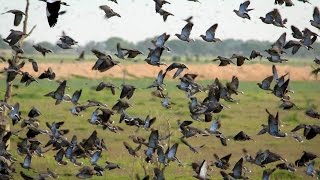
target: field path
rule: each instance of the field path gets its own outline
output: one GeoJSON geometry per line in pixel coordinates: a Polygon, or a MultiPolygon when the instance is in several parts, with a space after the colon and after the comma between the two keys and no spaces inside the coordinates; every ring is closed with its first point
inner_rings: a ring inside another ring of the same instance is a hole
{"type": "MultiPolygon", "coordinates": [[[[116,66],[106,72],[101,73],[96,71],[92,71],[91,69],[94,63],[95,62],[77,62],[73,63],[39,63],[39,72],[34,72],[30,63],[26,63],[25,68],[24,66],[23,71],[27,71],[36,77],[40,75],[43,71],[49,67],[51,67],[56,74],[58,78],[63,78],[73,76],[80,76],[89,78],[93,79],[105,77],[122,78],[123,76],[123,70],[126,69],[127,71],[127,78],[131,78],[156,77],[157,73],[162,69],[166,69],[166,66],[158,67],[151,66],[147,64],[121,64],[120,66],[116,66]]],[[[271,64],[256,64],[246,65],[239,67],[232,65],[224,67],[219,67],[215,64],[192,64],[188,65],[189,70],[185,72],[191,73],[195,73],[199,75],[198,79],[204,80],[213,79],[217,77],[224,80],[229,80],[233,75],[237,75],[240,80],[247,81],[260,81],[266,77],[272,75],[271,64]]],[[[309,81],[316,79],[310,75],[311,67],[307,66],[300,66],[280,65],[277,66],[278,72],[281,75],[286,72],[290,72],[290,79],[297,81],[309,81]]],[[[1,70],[7,65],[3,63],[0,66],[1,70]]],[[[171,72],[167,75],[172,76],[174,72],[171,72]]]]}

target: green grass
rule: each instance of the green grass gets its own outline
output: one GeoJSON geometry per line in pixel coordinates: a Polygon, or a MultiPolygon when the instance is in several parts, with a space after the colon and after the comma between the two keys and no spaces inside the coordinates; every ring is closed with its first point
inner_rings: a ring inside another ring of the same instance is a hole
{"type": "MultiPolygon", "coordinates": [[[[282,128],[283,132],[290,132],[298,123],[319,124],[319,120],[311,119],[304,115],[304,111],[308,106],[320,104],[319,94],[320,90],[319,82],[291,82],[291,87],[296,93],[291,95],[293,100],[301,109],[279,110],[279,99],[268,93],[259,89],[254,82],[240,82],[240,90],[246,94],[233,97],[241,102],[238,104],[221,101],[232,108],[221,111],[220,115],[222,122],[221,132],[230,138],[242,129],[256,141],[239,142],[229,141],[227,147],[222,146],[216,137],[205,137],[191,138],[187,140],[194,146],[206,145],[200,150],[199,154],[194,154],[183,144],[179,145],[177,156],[185,166],[178,166],[176,162],[171,162],[165,172],[166,179],[192,179],[193,172],[190,164],[195,161],[199,162],[205,159],[210,162],[214,160],[213,152],[221,156],[232,153],[230,161],[232,170],[233,165],[243,155],[241,149],[245,148],[253,155],[260,149],[268,149],[281,155],[291,163],[301,156],[303,150],[319,153],[320,137],[309,140],[304,140],[304,143],[298,143],[291,137],[277,139],[268,135],[256,136],[262,124],[267,124],[266,107],[272,113],[279,111],[280,117],[284,124],[282,128]]],[[[98,136],[104,139],[109,150],[104,152],[98,163],[103,166],[106,160],[119,163],[122,168],[112,171],[107,171],[103,177],[96,177],[92,179],[133,179],[136,173],[143,175],[142,164],[146,165],[148,174],[152,174],[154,165],[143,163],[145,146],[139,152],[140,158],[132,158],[128,153],[121,142],[126,141],[135,146],[127,137],[134,134],[147,138],[150,132],[142,129],[138,130],[134,127],[129,127],[118,123],[119,114],[112,117],[116,124],[126,130],[116,134],[96,126],[90,125],[87,121],[95,107],[82,112],[83,116],[73,116],[68,110],[73,106],[69,103],[63,101],[60,105],[54,106],[54,100],[43,95],[56,89],[58,84],[53,81],[40,80],[39,83],[33,83],[28,87],[24,87],[15,80],[15,84],[20,84],[19,88],[12,91],[17,94],[11,99],[10,103],[20,102],[22,117],[26,118],[29,110],[35,105],[42,113],[39,119],[41,128],[45,129],[45,122],[66,121],[63,127],[71,130],[67,136],[69,140],[73,135],[78,135],[78,141],[88,137],[93,130],[97,130],[98,136]]],[[[161,99],[152,97],[150,89],[143,89],[153,82],[153,79],[144,79],[128,80],[126,84],[132,84],[139,88],[129,102],[134,107],[127,109],[128,114],[144,118],[149,114],[158,118],[152,128],[159,129],[160,135],[168,134],[168,121],[171,127],[170,131],[174,134],[171,138],[171,144],[175,142],[180,143],[178,139],[181,135],[177,128],[177,120],[191,120],[188,108],[188,100],[183,92],[174,87],[179,81],[166,80],[166,88],[174,104],[172,109],[164,109],[160,103],[161,99]]],[[[100,81],[113,82],[119,86],[123,83],[121,79],[112,79],[108,78],[97,80],[76,77],[68,80],[66,94],[72,94],[75,90],[84,89],[79,102],[84,103],[89,99],[98,100],[104,102],[111,108],[119,97],[120,92],[118,89],[114,97],[109,91],[93,91],[100,81]]],[[[51,151],[45,154],[45,158],[33,157],[31,166],[36,171],[44,171],[47,167],[55,171],[60,175],[60,179],[74,179],[79,167],[75,167],[70,163],[66,166],[58,166],[53,159],[55,152],[51,151]]],[[[308,179],[304,173],[304,167],[293,174],[278,170],[272,175],[272,179],[308,179]]],[[[248,163],[244,165],[253,171],[247,175],[252,179],[261,179],[263,169],[248,163]]],[[[17,158],[19,163],[25,158],[17,154],[16,149],[17,137],[13,137],[11,143],[11,153],[17,158]]],[[[19,179],[19,171],[23,171],[31,176],[36,174],[32,171],[23,170],[17,162],[15,166],[17,172],[13,178],[19,179]]],[[[212,179],[221,179],[218,169],[213,167],[209,172],[212,179]]],[[[210,126],[210,123],[194,122],[193,126],[203,129],[210,126]]],[[[4,78],[0,82],[0,97],[4,96],[4,78]]],[[[40,134],[38,138],[43,144],[47,142],[48,137],[40,134]]],[[[196,96],[201,100],[205,97],[207,93],[200,93],[196,96]]],[[[89,165],[89,159],[80,159],[85,165],[89,165]]],[[[209,84],[213,81],[201,81],[200,84],[209,84]]],[[[19,129],[19,124],[11,128],[15,131],[19,129]]],[[[19,134],[24,137],[26,129],[19,134]]],[[[272,164],[267,167],[272,168],[276,164],[272,164]]],[[[319,168],[319,160],[315,166],[319,168]]]]}

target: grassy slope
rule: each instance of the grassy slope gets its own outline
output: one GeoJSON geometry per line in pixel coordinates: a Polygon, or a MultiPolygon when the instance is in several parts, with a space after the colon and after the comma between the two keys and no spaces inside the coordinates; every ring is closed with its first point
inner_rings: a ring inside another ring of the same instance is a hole
{"type": "MultiPolygon", "coordinates": [[[[291,95],[294,102],[301,108],[288,111],[279,110],[277,107],[279,103],[277,98],[261,90],[253,83],[241,82],[240,89],[246,93],[235,98],[240,100],[240,104],[225,103],[232,108],[227,109],[220,113],[222,124],[221,131],[227,136],[233,136],[242,129],[256,141],[239,142],[229,141],[227,147],[223,147],[216,137],[201,137],[188,139],[193,146],[206,145],[198,154],[192,154],[187,147],[180,143],[177,156],[186,166],[180,167],[174,162],[167,168],[165,174],[168,179],[178,178],[189,179],[194,174],[189,164],[194,161],[213,160],[213,152],[221,156],[232,152],[231,163],[232,167],[242,154],[241,149],[246,147],[252,155],[260,149],[268,149],[281,155],[291,162],[301,156],[303,150],[319,153],[320,138],[318,137],[310,141],[305,140],[301,145],[292,138],[276,139],[268,135],[258,136],[254,135],[260,130],[260,125],[267,122],[266,107],[272,112],[280,111],[280,118],[284,124],[283,131],[288,132],[295,127],[298,123],[319,124],[319,121],[308,118],[304,114],[304,109],[311,104],[319,105],[320,101],[318,97],[320,89],[319,82],[292,82],[291,87],[296,93],[291,95]]],[[[78,136],[78,141],[89,136],[95,128],[98,132],[98,136],[104,139],[109,149],[108,153],[103,151],[103,155],[98,164],[103,165],[105,160],[119,163],[122,169],[106,172],[104,177],[94,179],[127,179],[136,173],[143,174],[142,166],[143,158],[135,159],[126,152],[121,141],[127,141],[133,145],[127,138],[131,134],[136,134],[147,137],[150,132],[141,129],[137,133],[135,127],[127,127],[123,124],[119,124],[126,129],[118,135],[108,131],[104,131],[98,127],[90,125],[87,121],[94,109],[89,109],[83,113],[83,117],[73,117],[69,111],[71,104],[64,102],[57,106],[53,105],[55,100],[42,96],[58,87],[55,82],[41,81],[37,84],[33,83],[28,87],[21,87],[13,92],[18,94],[11,100],[12,103],[21,102],[22,117],[26,117],[32,106],[36,107],[43,113],[40,117],[40,126],[45,129],[45,122],[65,121],[64,127],[71,130],[67,137],[71,138],[74,134],[78,136]]],[[[127,83],[137,85],[138,89],[130,102],[134,107],[126,111],[131,115],[142,117],[149,115],[158,117],[154,127],[160,130],[161,135],[167,131],[167,120],[170,124],[173,135],[171,143],[178,142],[181,135],[177,128],[177,120],[190,120],[186,98],[183,92],[176,89],[177,81],[167,81],[167,89],[172,100],[175,104],[169,111],[160,106],[160,100],[151,96],[151,90],[142,89],[150,84],[154,79],[129,80],[127,83]]],[[[83,92],[80,102],[84,102],[88,99],[95,99],[106,103],[111,108],[120,95],[118,90],[115,97],[108,91],[96,92],[91,88],[98,84],[101,80],[90,80],[77,77],[69,79],[67,84],[70,88],[66,93],[71,94],[77,89],[83,88],[83,92]]],[[[45,170],[45,166],[59,173],[61,179],[70,179],[69,174],[74,175],[79,168],[74,166],[70,163],[66,166],[60,166],[55,163],[53,158],[54,152],[47,153],[45,158],[33,157],[31,166],[37,171],[45,170]]],[[[300,169],[294,174],[277,170],[273,177],[277,179],[306,178],[303,172],[304,169],[300,169]]],[[[263,169],[247,163],[244,164],[253,171],[248,175],[253,179],[260,179],[263,169]]],[[[18,138],[14,137],[12,140],[11,151],[18,160],[18,162],[22,162],[24,157],[17,155],[15,149],[18,138]]],[[[218,169],[214,168],[209,173],[213,179],[221,179],[218,169]]],[[[210,123],[193,122],[193,125],[203,129],[210,126],[210,123]]],[[[102,80],[120,85],[121,80],[107,78],[102,80]]],[[[46,136],[41,135],[37,137],[45,144],[47,140],[46,136]]],[[[4,80],[1,80],[1,86],[0,97],[4,92],[4,80]]],[[[111,118],[118,124],[119,114],[111,118]]],[[[198,98],[203,99],[206,93],[199,93],[198,98]]],[[[18,172],[22,169],[17,162],[16,167],[18,172]]],[[[24,171],[28,174],[33,175],[33,171],[24,171]]],[[[15,130],[19,129],[19,125],[11,128],[15,130]]],[[[153,166],[148,166],[151,174],[153,166]]],[[[144,151],[140,150],[139,154],[143,156],[144,151]]],[[[89,160],[85,158],[84,163],[88,164],[89,160]]],[[[211,82],[200,82],[205,85],[211,82]]]]}

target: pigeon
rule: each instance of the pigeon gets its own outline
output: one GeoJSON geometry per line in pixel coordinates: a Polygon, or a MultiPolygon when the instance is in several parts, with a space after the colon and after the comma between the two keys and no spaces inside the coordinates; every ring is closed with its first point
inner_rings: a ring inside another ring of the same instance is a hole
{"type": "Polygon", "coordinates": [[[265,169],[263,172],[262,179],[265,180],[270,180],[271,174],[277,169],[275,168],[271,169],[265,169]]]}
{"type": "Polygon", "coordinates": [[[175,16],[173,14],[161,8],[157,9],[156,12],[160,14],[163,18],[163,21],[166,22],[166,21],[169,15],[170,16],[175,16]]]}
{"type": "Polygon", "coordinates": [[[248,9],[249,4],[250,6],[250,1],[248,0],[249,1],[245,1],[245,2],[240,4],[239,10],[234,10],[234,11],[236,14],[238,16],[245,19],[249,19],[249,20],[251,19],[248,13],[250,11],[254,9],[248,9]]]}
{"type": "Polygon", "coordinates": [[[242,66],[244,64],[245,60],[249,60],[250,59],[246,57],[241,55],[233,54],[231,58],[229,59],[236,59],[237,61],[237,66],[242,66]]]}
{"type": "MultiPolygon", "coordinates": [[[[268,113],[268,126],[263,128],[265,129],[266,127],[266,132],[267,132],[271,135],[278,138],[287,136],[287,134],[280,131],[279,125],[280,127],[279,120],[279,116],[278,111],[276,115],[277,116],[272,115],[266,108],[266,112],[268,113]]],[[[262,131],[263,130],[259,131],[262,132],[262,131]]],[[[259,132],[258,134],[260,134],[259,132]]]]}
{"type": "Polygon", "coordinates": [[[199,167],[199,169],[197,173],[196,171],[197,175],[194,175],[194,177],[200,180],[206,180],[210,179],[206,176],[208,176],[207,174],[208,168],[208,164],[206,160],[203,160],[203,161],[199,167]]]}
{"type": "Polygon", "coordinates": [[[242,131],[241,131],[232,138],[236,141],[242,141],[253,140],[251,137],[244,132],[242,131]]]}
{"type": "Polygon", "coordinates": [[[119,62],[118,61],[114,61],[110,55],[105,55],[107,56],[102,56],[99,58],[98,59],[92,68],[92,70],[98,70],[100,72],[104,72],[119,64],[119,62]]]}
{"type": "Polygon", "coordinates": [[[292,32],[292,36],[297,39],[303,39],[304,37],[302,33],[297,27],[292,25],[291,28],[292,32]]]}
{"type": "Polygon", "coordinates": [[[44,79],[53,80],[55,79],[56,75],[53,71],[51,67],[50,67],[42,73],[38,78],[40,79],[44,79]]]}
{"type": "Polygon", "coordinates": [[[50,27],[54,27],[56,24],[58,20],[60,8],[61,6],[61,0],[47,0],[47,5],[46,9],[47,15],[47,19],[50,27]]]}
{"type": "Polygon", "coordinates": [[[14,10],[10,10],[4,13],[1,14],[11,13],[15,15],[14,20],[14,26],[19,26],[22,20],[23,16],[24,14],[25,16],[25,13],[19,10],[13,9],[14,10]]]}
{"type": "Polygon", "coordinates": [[[304,166],[310,161],[311,161],[317,158],[318,156],[311,152],[303,151],[303,153],[301,157],[295,161],[295,165],[299,167],[304,166]]]}
{"type": "Polygon", "coordinates": [[[200,36],[204,41],[209,42],[221,42],[221,40],[220,39],[215,37],[215,33],[218,26],[218,24],[216,24],[212,25],[206,32],[206,35],[200,35],[200,36]]]}
{"type": "Polygon", "coordinates": [[[56,100],[55,105],[57,105],[61,103],[63,99],[65,94],[65,90],[67,81],[65,80],[64,80],[55,91],[53,91],[45,95],[46,96],[52,97],[52,98],[56,100]]]}
{"type": "Polygon", "coordinates": [[[244,177],[243,172],[243,158],[241,158],[235,165],[233,169],[232,168],[232,173],[229,173],[229,175],[236,179],[249,179],[246,177],[244,177]]]}
{"type": "Polygon", "coordinates": [[[189,42],[193,39],[190,39],[190,37],[191,31],[193,27],[193,23],[187,23],[183,28],[181,31],[181,34],[175,34],[180,40],[189,42]]]}
{"type": "Polygon", "coordinates": [[[76,60],[77,61],[81,61],[85,59],[84,57],[85,55],[85,51],[84,50],[82,51],[81,52],[79,56],[76,60]]]}
{"type": "Polygon", "coordinates": [[[26,34],[20,31],[12,30],[11,28],[10,33],[7,38],[3,39],[3,41],[7,43],[11,46],[13,46],[19,42],[22,38],[25,34],[26,36],[26,34]]]}
{"type": "Polygon", "coordinates": [[[148,57],[144,60],[149,64],[155,66],[166,65],[165,63],[161,62],[161,57],[163,52],[165,48],[163,47],[157,47],[154,49],[149,49],[150,53],[149,51],[148,57]]]}
{"type": "Polygon", "coordinates": [[[315,7],[313,13],[313,20],[310,20],[311,25],[319,29],[320,29],[320,15],[318,7],[315,7]]]}
{"type": "Polygon", "coordinates": [[[320,126],[314,125],[312,125],[300,124],[296,126],[291,132],[295,132],[301,129],[304,129],[304,133],[302,134],[307,138],[305,139],[310,140],[314,138],[319,134],[320,134],[320,126]]]}
{"type": "Polygon", "coordinates": [[[276,168],[280,169],[287,170],[290,172],[295,172],[295,170],[296,172],[295,165],[290,163],[288,164],[284,163],[280,163],[276,165],[276,168]]]}
{"type": "Polygon", "coordinates": [[[263,56],[262,54],[261,56],[261,53],[255,50],[252,50],[251,54],[250,55],[250,59],[255,59],[256,57],[260,57],[260,61],[263,56]]]}
{"type": "Polygon", "coordinates": [[[39,52],[45,57],[46,55],[46,53],[52,53],[53,51],[49,49],[47,49],[38,44],[39,45],[35,45],[31,46],[35,48],[33,49],[35,49],[39,52]]]}
{"type": "Polygon", "coordinates": [[[128,100],[129,99],[133,96],[134,92],[136,89],[136,87],[132,85],[128,85],[124,84],[122,86],[122,90],[120,95],[120,99],[123,99],[125,96],[128,100]]]}
{"type": "Polygon", "coordinates": [[[181,63],[174,63],[176,62],[173,63],[169,66],[166,68],[166,72],[170,71],[174,69],[178,69],[177,70],[174,75],[173,78],[174,79],[180,75],[184,69],[188,69],[186,65],[181,63]]]}
{"type": "Polygon", "coordinates": [[[152,42],[151,43],[156,47],[160,48],[164,48],[169,51],[170,51],[170,48],[169,48],[165,46],[166,41],[170,38],[170,34],[164,33],[162,34],[155,39],[150,41],[152,42]]]}
{"type": "Polygon", "coordinates": [[[118,4],[117,0],[108,0],[117,4],[118,4]]]}
{"type": "Polygon", "coordinates": [[[230,58],[222,57],[223,56],[218,56],[217,58],[212,61],[218,61],[219,59],[220,63],[219,66],[226,66],[230,64],[235,64],[230,58]]]}
{"type": "Polygon", "coordinates": [[[111,92],[114,96],[115,94],[115,89],[117,88],[114,84],[102,82],[100,82],[96,89],[96,91],[100,91],[104,89],[110,89],[111,92]]]}
{"type": "Polygon", "coordinates": [[[221,158],[218,158],[220,157],[216,154],[214,154],[214,157],[216,162],[214,162],[214,165],[218,168],[223,169],[225,170],[229,168],[230,164],[229,165],[229,160],[232,154],[231,153],[221,158]]]}
{"type": "Polygon", "coordinates": [[[315,111],[313,108],[310,108],[306,110],[305,113],[306,115],[312,118],[319,119],[320,119],[320,112],[315,111]]]}
{"type": "Polygon", "coordinates": [[[129,154],[135,157],[139,157],[138,156],[137,152],[141,149],[142,144],[141,144],[137,147],[134,149],[126,142],[123,142],[124,145],[127,150],[128,150],[129,154]]]}
{"type": "Polygon", "coordinates": [[[260,88],[264,90],[270,91],[274,91],[270,88],[272,82],[274,78],[273,75],[271,76],[269,76],[264,79],[261,83],[257,83],[257,84],[259,87],[260,88]]]}
{"type": "Polygon", "coordinates": [[[109,6],[105,5],[102,5],[98,7],[105,12],[105,18],[109,19],[110,18],[114,16],[121,17],[118,13],[114,12],[109,6]]]}
{"type": "Polygon", "coordinates": [[[279,4],[280,5],[285,4],[285,6],[290,7],[294,5],[292,1],[290,0],[275,0],[275,4],[279,4]]]}

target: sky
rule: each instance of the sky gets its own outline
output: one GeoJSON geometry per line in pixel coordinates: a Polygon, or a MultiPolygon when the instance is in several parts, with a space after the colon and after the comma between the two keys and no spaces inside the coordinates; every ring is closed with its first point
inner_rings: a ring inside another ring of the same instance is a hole
{"type": "MultiPolygon", "coordinates": [[[[35,42],[48,41],[53,43],[57,41],[63,30],[82,45],[91,41],[104,41],[111,37],[121,37],[131,42],[135,42],[159,35],[166,32],[172,35],[176,33],[180,33],[186,22],[182,20],[192,15],[194,26],[191,34],[191,38],[197,38],[207,30],[212,24],[219,23],[216,33],[216,37],[223,39],[231,38],[245,40],[263,40],[274,41],[284,32],[291,33],[290,28],[286,29],[264,24],[259,18],[275,8],[279,10],[283,18],[288,18],[287,27],[294,25],[302,29],[307,27],[314,31],[319,33],[319,31],[310,25],[309,19],[312,19],[313,10],[316,5],[320,6],[320,0],[309,0],[313,4],[304,3],[293,0],[295,6],[289,7],[274,5],[274,0],[251,0],[250,8],[255,8],[250,12],[251,20],[245,20],[237,16],[232,10],[238,9],[243,0],[200,0],[201,3],[192,2],[185,0],[167,0],[172,3],[164,5],[163,8],[175,15],[168,17],[167,22],[163,22],[162,17],[155,13],[155,6],[153,0],[117,0],[118,4],[105,0],[65,0],[70,6],[63,6],[60,10],[67,10],[66,14],[59,17],[57,25],[53,28],[49,28],[46,15],[46,3],[36,0],[30,0],[31,5],[30,7],[28,28],[30,30],[32,26],[37,25],[35,32],[27,39],[35,42]],[[121,18],[115,17],[108,19],[104,19],[104,12],[98,8],[101,5],[107,5],[122,16],[121,18]]],[[[6,37],[9,33],[9,29],[22,30],[22,23],[17,28],[13,26],[14,14],[5,14],[0,16],[0,34],[6,37]]],[[[25,10],[25,0],[0,0],[0,11],[1,13],[11,9],[25,10]]]]}

